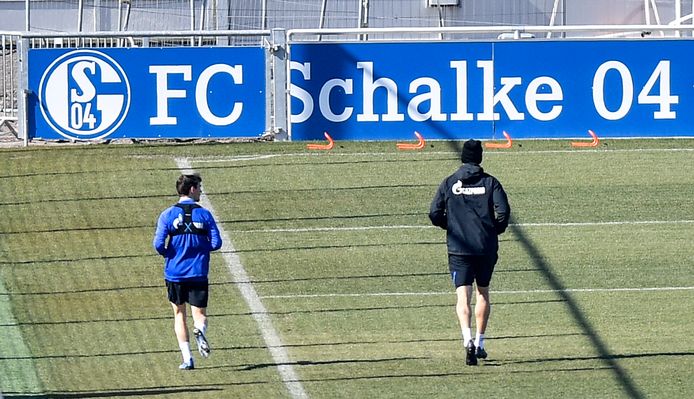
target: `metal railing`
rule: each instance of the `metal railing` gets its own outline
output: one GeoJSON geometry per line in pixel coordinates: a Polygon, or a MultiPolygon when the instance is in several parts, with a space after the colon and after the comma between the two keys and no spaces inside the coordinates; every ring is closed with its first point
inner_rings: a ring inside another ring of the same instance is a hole
{"type": "Polygon", "coordinates": [[[264,44],[263,40],[270,36],[271,30],[232,30],[228,31],[217,30],[213,31],[149,31],[127,32],[65,32],[49,33],[27,32],[22,33],[21,37],[29,40],[30,48],[81,47],[155,47],[208,46],[212,45],[227,46],[255,46],[264,44]]]}
{"type": "Polygon", "coordinates": [[[18,102],[19,96],[17,95],[18,85],[18,66],[19,60],[18,45],[21,35],[16,33],[0,33],[0,129],[9,129],[17,136],[17,132],[15,124],[18,118],[18,102]]]}
{"type": "Polygon", "coordinates": [[[360,41],[427,40],[472,40],[477,39],[484,40],[507,39],[551,39],[553,34],[561,34],[563,39],[589,39],[632,38],[636,39],[653,38],[680,38],[686,32],[691,40],[692,26],[680,25],[603,25],[533,26],[509,26],[430,27],[410,28],[405,27],[389,28],[314,29],[291,29],[287,31],[288,42],[327,41],[360,41]]]}

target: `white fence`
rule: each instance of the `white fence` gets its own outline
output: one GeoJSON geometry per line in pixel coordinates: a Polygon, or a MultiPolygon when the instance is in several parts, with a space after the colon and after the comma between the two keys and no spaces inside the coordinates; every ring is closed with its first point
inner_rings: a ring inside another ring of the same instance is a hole
{"type": "Polygon", "coordinates": [[[19,61],[20,57],[17,44],[20,36],[16,34],[0,34],[0,125],[0,129],[8,129],[17,135],[16,124],[18,116],[18,98],[17,91],[19,87],[17,75],[19,72],[19,61]]]}

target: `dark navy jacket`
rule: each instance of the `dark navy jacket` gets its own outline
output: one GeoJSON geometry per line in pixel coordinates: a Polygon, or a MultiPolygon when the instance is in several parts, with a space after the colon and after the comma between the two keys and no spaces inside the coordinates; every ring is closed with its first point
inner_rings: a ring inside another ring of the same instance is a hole
{"type": "Polygon", "coordinates": [[[447,246],[449,254],[464,255],[481,255],[496,254],[498,250],[498,235],[504,232],[508,226],[510,214],[510,206],[505,192],[500,182],[494,177],[484,172],[480,166],[472,163],[466,163],[442,182],[433,200],[430,208],[429,217],[433,224],[447,230],[447,246]]]}

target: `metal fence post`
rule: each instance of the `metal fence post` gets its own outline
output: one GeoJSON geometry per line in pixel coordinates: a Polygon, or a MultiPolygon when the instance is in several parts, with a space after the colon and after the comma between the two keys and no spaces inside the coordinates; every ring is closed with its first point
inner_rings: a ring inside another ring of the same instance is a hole
{"type": "Polygon", "coordinates": [[[17,117],[18,129],[18,138],[23,140],[25,146],[28,146],[29,139],[28,130],[29,113],[28,110],[28,97],[30,93],[28,89],[28,59],[29,39],[22,37],[16,42],[19,46],[19,59],[17,63],[17,85],[16,89],[18,113],[17,117]]]}
{"type": "Polygon", "coordinates": [[[268,91],[266,105],[266,113],[268,117],[266,121],[266,126],[268,133],[274,135],[275,140],[288,140],[287,88],[287,65],[288,59],[286,33],[286,29],[272,29],[268,52],[268,62],[266,76],[268,83],[268,91]]]}

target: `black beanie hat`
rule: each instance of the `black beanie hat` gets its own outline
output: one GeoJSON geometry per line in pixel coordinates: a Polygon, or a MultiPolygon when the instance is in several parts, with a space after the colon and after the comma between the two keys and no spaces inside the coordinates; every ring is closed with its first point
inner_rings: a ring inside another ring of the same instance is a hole
{"type": "Polygon", "coordinates": [[[464,143],[461,155],[461,161],[464,163],[468,163],[481,164],[482,160],[482,155],[483,151],[482,144],[479,140],[470,139],[464,143]]]}

